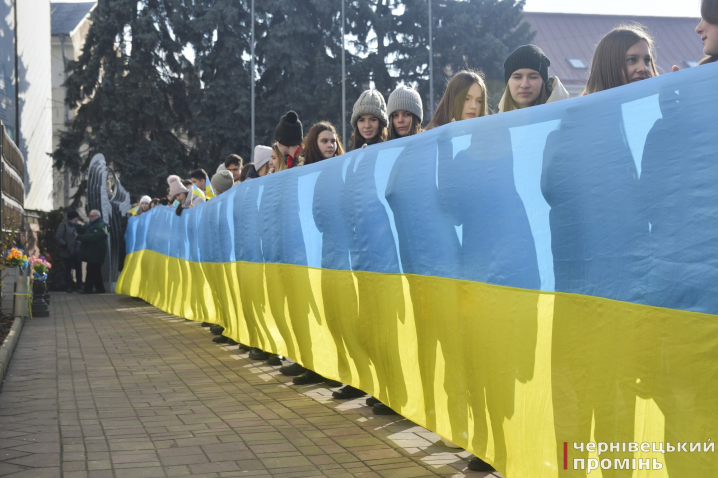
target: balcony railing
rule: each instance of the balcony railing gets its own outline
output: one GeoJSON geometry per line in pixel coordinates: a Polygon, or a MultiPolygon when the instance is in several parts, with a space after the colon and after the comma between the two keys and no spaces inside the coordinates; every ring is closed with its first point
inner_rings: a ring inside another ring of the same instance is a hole
{"type": "Polygon", "coordinates": [[[24,159],[19,149],[7,133],[5,126],[0,121],[0,133],[2,137],[0,144],[0,154],[2,161],[2,167],[0,168],[1,214],[0,220],[3,225],[8,224],[13,224],[18,225],[22,223],[24,214],[24,159]]]}

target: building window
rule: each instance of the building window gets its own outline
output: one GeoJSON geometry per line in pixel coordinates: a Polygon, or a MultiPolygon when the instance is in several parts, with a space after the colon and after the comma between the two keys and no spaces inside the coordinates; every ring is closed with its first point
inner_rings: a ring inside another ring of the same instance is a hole
{"type": "Polygon", "coordinates": [[[587,69],[588,65],[585,63],[583,59],[579,58],[567,58],[567,60],[573,68],[578,69],[587,69]]]}

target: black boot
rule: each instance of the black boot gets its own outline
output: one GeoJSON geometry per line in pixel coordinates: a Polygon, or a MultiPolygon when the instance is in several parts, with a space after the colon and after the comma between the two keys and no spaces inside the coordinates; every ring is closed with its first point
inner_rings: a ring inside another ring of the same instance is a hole
{"type": "Polygon", "coordinates": [[[310,370],[308,370],[300,375],[293,377],[293,383],[299,385],[303,385],[321,383],[325,381],[326,379],[320,375],[310,370]]]}
{"type": "Polygon", "coordinates": [[[271,354],[268,360],[267,361],[267,365],[273,366],[277,366],[282,365],[282,363],[283,357],[280,356],[276,354],[271,354]]]}
{"type": "Polygon", "coordinates": [[[214,324],[206,322],[202,322],[201,325],[201,327],[210,327],[214,326],[214,324]]]}
{"type": "Polygon", "coordinates": [[[228,342],[229,338],[225,336],[221,335],[216,337],[215,337],[211,340],[215,343],[223,344],[228,342]]]}
{"type": "Polygon", "coordinates": [[[351,399],[360,397],[366,395],[366,393],[352,386],[347,385],[336,391],[332,393],[333,398],[338,399],[351,399]]]}
{"type": "Polygon", "coordinates": [[[279,370],[282,374],[289,376],[298,376],[302,374],[307,371],[304,367],[297,363],[293,363],[291,364],[282,366],[279,370]]]}
{"type": "Polygon", "coordinates": [[[496,471],[492,466],[479,458],[473,455],[471,459],[468,463],[468,469],[474,471],[487,472],[491,472],[496,471]]]}
{"type": "Polygon", "coordinates": [[[376,404],[381,402],[380,401],[374,397],[371,396],[366,399],[366,405],[370,407],[372,407],[376,404]]]}
{"type": "Polygon", "coordinates": [[[239,349],[240,351],[244,351],[249,352],[251,349],[251,347],[247,345],[240,343],[239,345],[239,349]]]}
{"type": "Polygon", "coordinates": [[[269,354],[265,352],[258,348],[252,348],[249,354],[249,358],[252,360],[263,361],[268,359],[269,358],[269,354]]]}
{"type": "Polygon", "coordinates": [[[306,372],[300,375],[293,378],[293,383],[299,385],[303,385],[321,383],[326,383],[330,388],[337,387],[341,385],[341,383],[335,381],[324,377],[311,370],[307,370],[306,372]]]}
{"type": "Polygon", "coordinates": [[[234,341],[233,339],[229,338],[227,342],[228,345],[238,345],[238,342],[234,341]]]}
{"type": "Polygon", "coordinates": [[[380,402],[377,403],[372,406],[372,410],[375,415],[395,415],[399,414],[389,407],[380,402]]]}

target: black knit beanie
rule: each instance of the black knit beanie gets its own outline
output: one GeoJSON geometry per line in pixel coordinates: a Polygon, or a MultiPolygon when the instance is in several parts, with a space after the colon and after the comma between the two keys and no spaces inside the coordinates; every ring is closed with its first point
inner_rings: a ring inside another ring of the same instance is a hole
{"type": "Polygon", "coordinates": [[[68,220],[73,220],[71,219],[79,218],[79,213],[75,210],[69,210],[66,215],[68,220]]]}
{"type": "Polygon", "coordinates": [[[539,47],[532,45],[524,45],[519,47],[511,53],[505,61],[504,65],[505,73],[505,81],[507,84],[511,76],[517,70],[525,68],[534,70],[538,72],[542,78],[545,85],[548,81],[548,71],[550,64],[550,60],[539,47]]]}
{"type": "Polygon", "coordinates": [[[275,140],[279,143],[285,146],[292,146],[301,145],[303,138],[303,132],[301,120],[299,121],[297,113],[294,111],[289,111],[287,114],[281,117],[280,121],[275,130],[275,140]]]}

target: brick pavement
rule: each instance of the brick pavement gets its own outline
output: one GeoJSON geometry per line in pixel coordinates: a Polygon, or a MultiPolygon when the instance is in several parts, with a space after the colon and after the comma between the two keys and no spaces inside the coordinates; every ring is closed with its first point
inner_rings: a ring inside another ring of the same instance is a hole
{"type": "Polygon", "coordinates": [[[140,300],[110,294],[87,296],[54,292],[51,305],[51,317],[26,321],[0,396],[0,476],[36,478],[51,477],[79,478],[224,477],[373,477],[396,478],[432,476],[487,476],[466,470],[467,452],[445,447],[437,436],[403,418],[374,416],[362,399],[342,403],[331,398],[331,390],[321,385],[296,387],[274,367],[251,361],[235,347],[213,345],[210,333],[195,323],[166,314],[140,300]]]}

